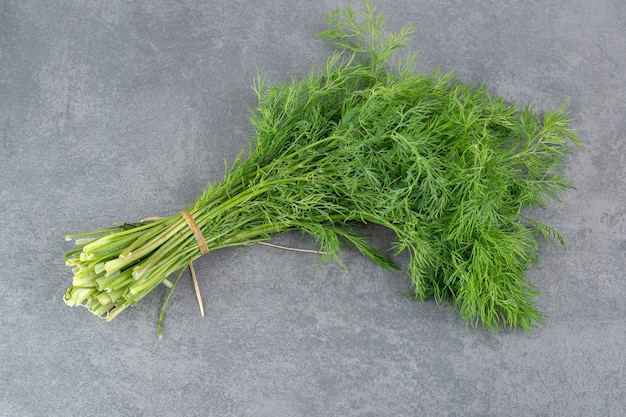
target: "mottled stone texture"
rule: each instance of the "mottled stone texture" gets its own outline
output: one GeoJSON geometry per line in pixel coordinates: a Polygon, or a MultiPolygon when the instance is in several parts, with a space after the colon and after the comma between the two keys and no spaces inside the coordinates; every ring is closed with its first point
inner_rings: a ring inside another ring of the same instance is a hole
{"type": "MultiPolygon", "coordinates": [[[[190,281],[182,282],[168,310],[162,342],[156,339],[156,319],[166,289],[160,289],[111,324],[97,319],[84,310],[65,307],[61,298],[72,277],[61,256],[71,245],[63,241],[64,234],[175,212],[192,202],[208,182],[222,178],[224,159],[231,161],[252,135],[246,116],[255,99],[251,86],[257,66],[273,82],[289,80],[290,74],[303,74],[324,61],[332,49],[313,36],[325,27],[321,12],[346,5],[340,1],[189,1],[3,0],[0,4],[0,371],[0,416],[575,416],[622,416],[626,407],[626,179],[626,7],[623,0],[471,1],[377,0],[395,28],[406,22],[417,25],[417,36],[410,48],[420,51],[419,70],[455,68],[464,81],[486,82],[494,93],[544,110],[570,98],[574,124],[590,149],[572,154],[568,174],[577,189],[536,216],[560,229],[569,247],[543,245],[543,269],[528,274],[544,294],[537,300],[549,318],[529,335],[510,332],[495,336],[480,329],[466,328],[450,305],[413,302],[400,294],[409,287],[401,272],[385,272],[351,251],[344,252],[348,271],[331,264],[315,268],[316,256],[254,246],[211,253],[197,263],[207,316],[200,319],[190,281]]],[[[277,237],[277,243],[313,248],[311,240],[292,234],[277,237]]],[[[367,229],[381,247],[393,237],[382,229],[367,229]]]]}

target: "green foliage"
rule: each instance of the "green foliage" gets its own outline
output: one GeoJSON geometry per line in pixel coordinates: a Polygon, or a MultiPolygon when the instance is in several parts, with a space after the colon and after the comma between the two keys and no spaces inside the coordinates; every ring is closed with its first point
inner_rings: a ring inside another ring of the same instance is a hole
{"type": "MultiPolygon", "coordinates": [[[[539,116],[531,107],[519,108],[491,95],[485,87],[464,84],[451,73],[420,74],[413,66],[415,54],[391,66],[390,57],[411,40],[412,28],[408,26],[385,37],[385,19],[368,0],[361,14],[348,9],[325,15],[330,29],[319,35],[338,47],[325,66],[292,83],[267,86],[260,74],[254,86],[259,101],[251,113],[250,122],[256,131],[247,158],[241,155],[228,170],[222,183],[211,185],[189,210],[212,251],[225,247],[248,244],[268,239],[272,234],[298,229],[316,238],[325,259],[340,261],[340,249],[345,243],[385,268],[395,269],[399,266],[372,246],[367,238],[349,231],[354,224],[375,223],[391,229],[397,237],[391,248],[410,253],[407,272],[417,299],[432,297],[441,302],[450,300],[467,323],[481,324],[494,331],[503,326],[527,330],[543,318],[533,302],[538,290],[524,278],[528,268],[539,265],[538,235],[563,241],[556,230],[524,215],[523,208],[543,206],[570,188],[561,171],[571,143],[581,146],[569,125],[567,105],[539,116]]],[[[170,218],[106,230],[100,239],[79,242],[79,246],[68,254],[68,264],[75,266],[73,286],[65,293],[68,305],[84,305],[96,314],[112,318],[142,298],[174,272],[200,256],[197,243],[179,214],[170,218]]]]}

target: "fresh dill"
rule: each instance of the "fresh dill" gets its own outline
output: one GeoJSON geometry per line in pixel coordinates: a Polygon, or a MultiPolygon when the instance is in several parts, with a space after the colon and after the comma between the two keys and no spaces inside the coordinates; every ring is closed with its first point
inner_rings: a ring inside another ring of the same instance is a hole
{"type": "MultiPolygon", "coordinates": [[[[332,259],[339,262],[342,244],[350,245],[384,268],[399,269],[399,265],[372,246],[367,237],[353,232],[355,224],[377,224],[392,230],[397,238],[390,249],[409,254],[407,271],[416,299],[435,298],[438,302],[450,301],[468,324],[481,324],[495,332],[503,326],[527,330],[544,318],[534,302],[539,290],[525,278],[528,269],[539,265],[539,237],[563,239],[555,229],[525,215],[524,209],[535,206],[543,207],[570,187],[562,172],[571,145],[582,146],[571,127],[566,104],[540,115],[529,106],[521,108],[489,93],[486,87],[464,83],[451,72],[422,74],[414,69],[415,53],[392,63],[392,56],[412,39],[413,29],[407,25],[395,33],[385,33],[386,18],[367,0],[361,13],[348,8],[325,15],[330,28],[319,35],[337,48],[322,67],[289,83],[268,86],[260,74],[253,85],[259,101],[249,118],[255,132],[249,151],[236,159],[219,184],[211,184],[186,212],[193,218],[210,251],[268,240],[273,234],[296,230],[312,235],[318,243],[323,261],[332,259]]],[[[67,305],[81,305],[110,320],[202,255],[197,240],[182,215],[70,236],[77,239],[77,247],[66,255],[67,264],[74,267],[73,285],[64,293],[67,305]]]]}

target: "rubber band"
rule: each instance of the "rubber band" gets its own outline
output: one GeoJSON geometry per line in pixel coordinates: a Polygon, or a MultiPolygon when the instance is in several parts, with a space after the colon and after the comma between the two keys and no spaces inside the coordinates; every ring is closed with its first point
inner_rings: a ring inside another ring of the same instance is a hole
{"type": "Polygon", "coordinates": [[[327,253],[323,251],[319,250],[316,250],[304,249],[288,247],[261,241],[257,242],[257,244],[258,244],[270,247],[289,251],[301,252],[306,253],[311,253],[323,255],[327,255],[327,253]]]}
{"type": "Polygon", "coordinates": [[[185,210],[181,210],[180,214],[186,222],[195,238],[198,244],[201,254],[201,255],[205,255],[209,253],[208,246],[204,237],[200,229],[190,213],[185,210]]]}
{"type": "Polygon", "coordinates": [[[164,217],[159,216],[155,216],[153,217],[149,217],[139,220],[142,222],[155,221],[164,219],[164,217]]]}
{"type": "Polygon", "coordinates": [[[190,261],[189,266],[189,267],[196,295],[197,301],[200,311],[201,317],[204,317],[205,314],[201,295],[199,285],[196,276],[192,261],[191,263],[190,261]]]}
{"type": "MultiPolygon", "coordinates": [[[[206,255],[209,251],[205,240],[197,224],[192,217],[186,210],[179,212],[188,225],[197,241],[202,255],[206,255]]],[[[201,316],[204,317],[204,309],[199,286],[192,262],[189,263],[189,268],[201,316]]],[[[180,278],[180,273],[176,280],[173,284],[166,280],[163,281],[170,290],[161,310],[158,327],[158,334],[161,339],[161,327],[165,308],[177,283],[180,278]]],[[[162,220],[165,217],[156,216],[150,217],[140,220],[142,222],[162,220]]],[[[181,269],[181,274],[185,270],[181,269]]]]}

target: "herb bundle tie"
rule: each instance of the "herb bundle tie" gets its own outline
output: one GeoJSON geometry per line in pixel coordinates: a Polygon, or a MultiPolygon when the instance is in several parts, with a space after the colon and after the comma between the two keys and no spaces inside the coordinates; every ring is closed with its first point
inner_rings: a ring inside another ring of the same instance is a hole
{"type": "Polygon", "coordinates": [[[206,255],[209,251],[206,241],[200,229],[190,213],[185,210],[181,210],[180,214],[186,222],[190,229],[198,244],[200,251],[201,255],[206,255]]]}

